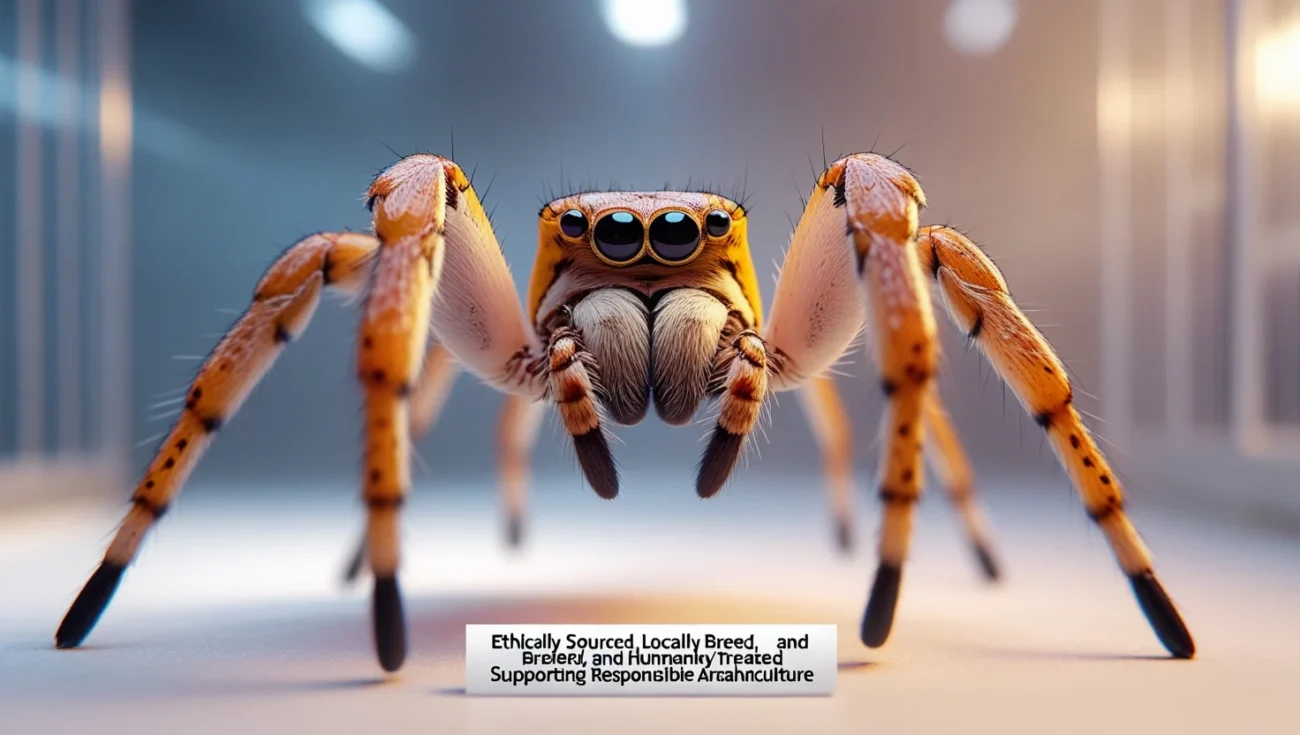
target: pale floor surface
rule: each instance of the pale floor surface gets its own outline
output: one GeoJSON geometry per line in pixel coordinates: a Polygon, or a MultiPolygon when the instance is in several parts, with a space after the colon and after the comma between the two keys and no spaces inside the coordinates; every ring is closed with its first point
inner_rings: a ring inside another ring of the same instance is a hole
{"type": "MultiPolygon", "coordinates": [[[[590,498],[568,480],[544,488],[524,554],[501,549],[493,499],[485,488],[476,501],[423,487],[409,505],[404,576],[412,651],[400,678],[383,681],[371,654],[366,588],[341,593],[334,578],[359,525],[357,510],[338,493],[224,498],[218,487],[195,492],[163,522],[84,650],[60,652],[50,646],[53,629],[105,544],[120,508],[25,512],[0,522],[0,732],[7,733],[389,733],[948,732],[1066,732],[1300,733],[1300,543],[1140,512],[1135,519],[1158,556],[1161,578],[1185,614],[1199,647],[1195,662],[1167,661],[1097,533],[1060,479],[999,495],[990,502],[1007,579],[994,588],[980,582],[950,512],[936,498],[924,504],[893,635],[882,650],[866,650],[856,642],[857,622],[874,562],[868,542],[849,560],[834,553],[815,481],[768,479],[764,488],[730,486],[718,500],[701,504],[688,489],[632,482],[612,505],[590,498]],[[834,697],[809,699],[481,698],[463,694],[463,624],[473,622],[838,623],[841,669],[834,697]]],[[[875,509],[864,504],[862,538],[874,539],[875,509]]]]}

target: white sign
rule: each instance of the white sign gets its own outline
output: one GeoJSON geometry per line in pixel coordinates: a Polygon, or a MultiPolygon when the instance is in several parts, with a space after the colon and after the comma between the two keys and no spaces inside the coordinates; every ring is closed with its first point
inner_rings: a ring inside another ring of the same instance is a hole
{"type": "Polygon", "coordinates": [[[834,693],[837,670],[837,630],[835,625],[466,625],[466,692],[471,695],[523,696],[633,696],[656,695],[713,696],[826,696],[834,693]]]}

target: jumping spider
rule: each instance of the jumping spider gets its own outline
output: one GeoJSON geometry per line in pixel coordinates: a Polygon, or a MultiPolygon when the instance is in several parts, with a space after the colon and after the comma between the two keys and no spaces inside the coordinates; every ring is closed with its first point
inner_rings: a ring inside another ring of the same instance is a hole
{"type": "Polygon", "coordinates": [[[1195,650],[1189,632],[1153,572],[1149,553],[1124,511],[1120,484],[1075,408],[1066,370],[1043,337],[1014,303],[992,260],[960,233],[945,227],[917,228],[925,196],[909,171],[886,157],[860,153],[837,160],[821,174],[795,230],[765,323],[748,245],[746,212],[739,203],[715,194],[684,192],[598,192],[563,197],[541,207],[538,246],[525,312],[489,221],[464,170],[449,159],[423,153],[404,158],[377,176],[368,191],[374,234],[321,233],[297,242],[272,265],[255,289],[252,304],[208,357],[190,388],[183,411],[135,488],[131,507],[97,570],[77,597],[55,635],[58,648],[78,647],[105,609],[147,531],[163,514],[204,451],[288,342],[305,330],[324,288],[366,294],[358,338],[358,375],[364,390],[365,444],[362,484],[367,516],[363,555],[373,574],[373,633],[380,666],[394,672],[406,658],[406,628],[398,582],[398,514],[408,488],[411,435],[427,428],[460,366],[508,395],[501,438],[513,535],[518,533],[524,466],[542,402],[555,404],[588,482],[601,498],[615,498],[620,485],[606,435],[608,421],[634,425],[653,407],[667,424],[687,424],[707,397],[719,400],[719,415],[698,469],[697,493],[706,499],[723,487],[771,392],[802,389],[805,409],[827,454],[842,540],[849,534],[848,434],[842,408],[825,371],[844,354],[864,326],[888,404],[883,421],[878,487],[883,509],[878,566],[861,625],[862,643],[882,646],[891,630],[922,474],[923,445],[962,509],[974,544],[989,576],[997,574],[970,492],[965,459],[933,384],[939,347],[927,276],[934,283],[954,324],[974,341],[1045,433],[1093,520],[1104,533],[1158,638],[1174,657],[1190,658],[1195,650]]]}

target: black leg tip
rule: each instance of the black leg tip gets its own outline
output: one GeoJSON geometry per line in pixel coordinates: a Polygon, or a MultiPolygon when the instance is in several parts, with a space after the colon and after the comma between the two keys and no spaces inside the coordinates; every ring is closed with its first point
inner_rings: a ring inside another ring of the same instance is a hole
{"type": "Polygon", "coordinates": [[[382,577],[375,580],[373,596],[373,618],[375,647],[380,665],[387,672],[395,672],[403,665],[406,655],[406,625],[401,594],[395,577],[382,577]]]}
{"type": "Polygon", "coordinates": [[[845,554],[851,554],[855,546],[855,542],[852,524],[848,521],[844,519],[837,519],[835,522],[835,532],[836,544],[839,551],[845,554]]]}
{"type": "Polygon", "coordinates": [[[986,580],[990,582],[995,582],[999,580],[1001,575],[1000,571],[1000,567],[989,548],[982,541],[975,541],[973,544],[973,549],[982,572],[986,580]]]}
{"type": "Polygon", "coordinates": [[[125,566],[105,561],[99,567],[93,574],[82,589],[63,619],[56,633],[55,640],[56,647],[61,649],[78,647],[94,627],[116,591],[125,570],[125,566]]]}
{"type": "Polygon", "coordinates": [[[891,630],[898,599],[901,580],[901,567],[883,562],[878,566],[875,578],[861,624],[860,637],[863,644],[872,648],[880,647],[886,642],[891,630]]]}
{"type": "Polygon", "coordinates": [[[523,539],[523,523],[522,519],[516,516],[508,516],[506,526],[506,540],[509,547],[513,549],[517,549],[521,547],[523,539]]]}
{"type": "Polygon", "coordinates": [[[1189,631],[1174,606],[1172,601],[1152,572],[1148,571],[1128,577],[1140,606],[1159,639],[1172,656],[1182,659],[1189,659],[1194,656],[1195,646],[1189,631]]]}
{"type": "Polygon", "coordinates": [[[731,433],[718,426],[714,430],[699,464],[696,489],[699,498],[709,498],[718,493],[729,477],[739,458],[745,436],[731,433]]]}
{"type": "Polygon", "coordinates": [[[363,538],[356,547],[345,568],[342,578],[343,586],[351,586],[358,580],[364,563],[365,557],[366,540],[363,538]]]}
{"type": "Polygon", "coordinates": [[[605,436],[601,429],[597,428],[582,434],[572,436],[579,463],[588,482],[599,497],[609,500],[617,497],[619,490],[619,481],[617,468],[605,436]]]}

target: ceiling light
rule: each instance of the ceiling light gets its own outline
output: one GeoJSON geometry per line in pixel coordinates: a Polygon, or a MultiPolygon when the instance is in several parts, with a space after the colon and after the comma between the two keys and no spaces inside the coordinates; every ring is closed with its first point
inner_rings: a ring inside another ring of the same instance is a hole
{"type": "Polygon", "coordinates": [[[687,11],[685,0],[603,0],[603,8],[605,20],[612,34],[627,45],[648,47],[671,44],[682,36],[686,27],[687,11]]]}
{"type": "Polygon", "coordinates": [[[313,27],[342,52],[363,66],[378,72],[398,72],[408,67],[414,62],[416,45],[415,37],[406,25],[377,0],[303,0],[303,11],[313,27]]]}
{"type": "Polygon", "coordinates": [[[944,17],[944,33],[950,45],[957,51],[971,55],[986,55],[995,52],[1007,42],[1017,22],[1018,10],[1015,0],[951,0],[944,17]]]}

